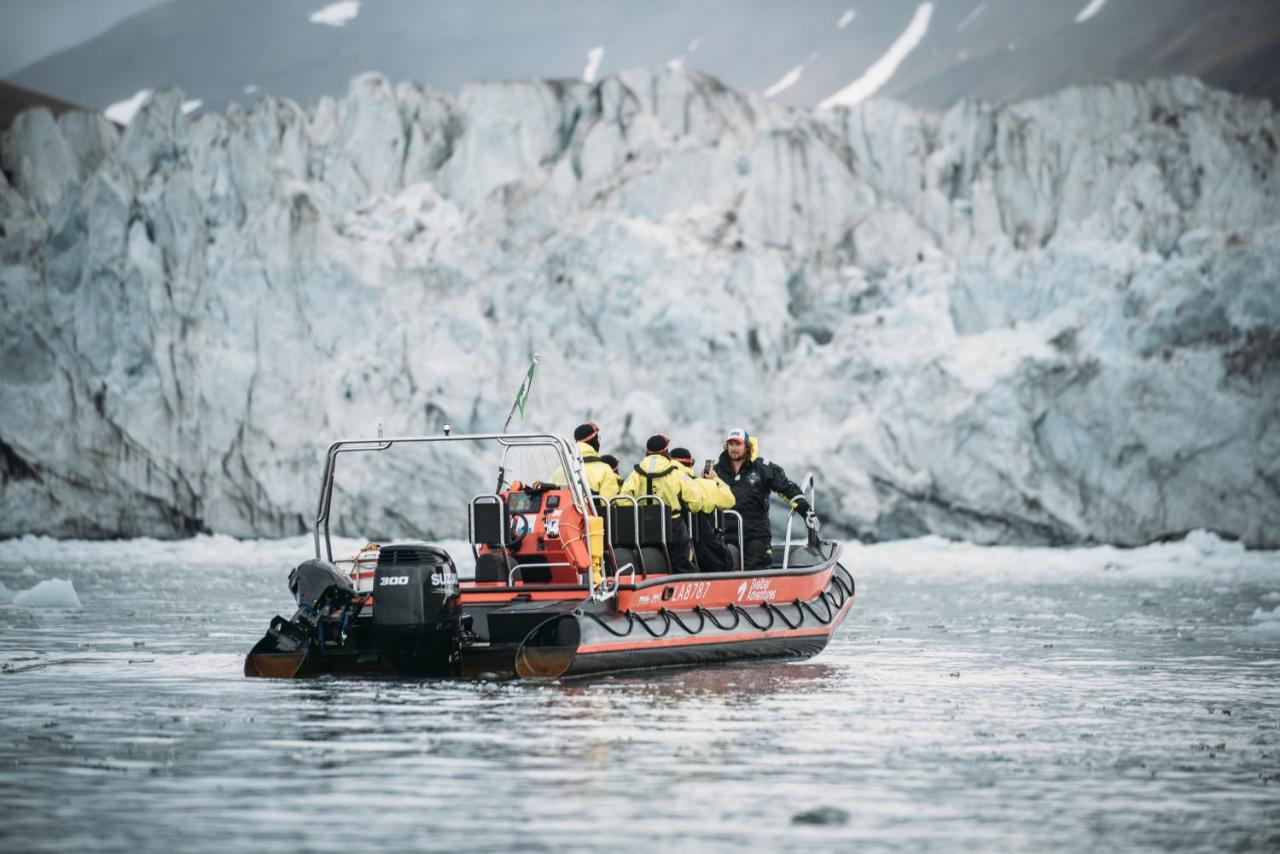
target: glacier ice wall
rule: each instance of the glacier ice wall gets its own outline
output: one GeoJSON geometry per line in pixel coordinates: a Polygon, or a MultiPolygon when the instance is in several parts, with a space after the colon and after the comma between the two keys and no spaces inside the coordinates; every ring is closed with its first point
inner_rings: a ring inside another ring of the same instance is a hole
{"type": "MultiPolygon", "coordinates": [[[[170,536],[202,531],[273,537],[307,529],[326,443],[339,436],[371,434],[380,419],[396,434],[499,427],[530,354],[544,354],[526,426],[566,431],[587,416],[599,420],[610,448],[634,455],[648,433],[663,430],[708,457],[726,426],[746,425],[793,475],[819,470],[819,511],[844,532],[882,538],[930,532],[985,541],[1138,543],[1194,528],[1214,529],[1257,545],[1280,546],[1280,133],[1273,107],[1180,78],[1075,89],[1006,107],[965,102],[940,115],[881,100],[830,112],[789,111],[696,74],[668,69],[584,82],[493,82],[468,85],[454,98],[371,74],[352,79],[347,96],[308,108],[274,98],[185,119],[178,91],[157,93],[122,134],[100,115],[23,113],[0,142],[0,535],[170,536]]],[[[425,451],[420,457],[348,465],[337,499],[347,533],[442,533],[470,494],[490,488],[495,458],[425,451]]]]}

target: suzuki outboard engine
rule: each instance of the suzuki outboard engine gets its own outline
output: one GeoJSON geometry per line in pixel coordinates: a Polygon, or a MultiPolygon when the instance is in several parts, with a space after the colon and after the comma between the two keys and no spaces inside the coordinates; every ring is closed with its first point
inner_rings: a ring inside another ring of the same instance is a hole
{"type": "Polygon", "coordinates": [[[299,606],[289,621],[278,615],[273,619],[266,634],[250,652],[245,661],[245,676],[289,677],[300,675],[307,657],[314,648],[322,653],[326,643],[323,621],[338,611],[336,636],[327,639],[329,644],[341,646],[345,639],[345,628],[360,609],[359,603],[353,603],[355,592],[350,580],[331,563],[313,558],[300,564],[291,571],[288,581],[289,589],[299,606]]]}
{"type": "Polygon", "coordinates": [[[381,653],[387,656],[401,673],[408,675],[448,675],[454,672],[461,632],[461,615],[458,578],[454,561],[443,548],[420,543],[382,545],[375,571],[373,617],[375,641],[381,653]]]}

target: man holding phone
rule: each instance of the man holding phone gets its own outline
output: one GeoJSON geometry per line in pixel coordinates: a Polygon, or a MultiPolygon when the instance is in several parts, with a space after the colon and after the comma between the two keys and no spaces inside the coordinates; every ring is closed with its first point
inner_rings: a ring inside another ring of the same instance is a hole
{"type": "Polygon", "coordinates": [[[715,467],[716,474],[728,484],[736,500],[736,509],[743,519],[743,560],[747,571],[766,569],[772,565],[772,536],[769,520],[769,498],[771,493],[776,493],[802,514],[807,527],[816,533],[819,526],[818,519],[799,486],[788,478],[781,467],[759,457],[757,438],[740,428],[728,431],[724,449],[715,467]]]}

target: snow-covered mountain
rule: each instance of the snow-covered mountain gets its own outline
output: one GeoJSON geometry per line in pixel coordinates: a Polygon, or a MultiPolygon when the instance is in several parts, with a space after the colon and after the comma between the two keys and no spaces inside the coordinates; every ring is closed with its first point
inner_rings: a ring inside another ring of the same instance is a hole
{"type": "Polygon", "coordinates": [[[964,98],[1009,101],[1045,95],[1073,85],[1188,73],[1228,91],[1274,98],[1280,94],[1280,21],[1273,0],[808,0],[801,4],[766,0],[552,0],[437,2],[414,0],[173,0],[135,14],[104,33],[11,74],[10,82],[75,103],[106,110],[123,123],[147,92],[177,85],[192,103],[216,112],[266,91],[309,106],[322,95],[341,96],[352,75],[374,69],[394,80],[414,80],[453,94],[470,79],[585,78],[589,83],[628,68],[677,65],[711,74],[732,86],[794,107],[853,102],[875,93],[929,108],[947,108],[964,98]]]}
{"type": "MultiPolygon", "coordinates": [[[[727,426],[746,425],[793,475],[819,471],[819,511],[840,529],[882,538],[929,531],[990,541],[1138,543],[1196,527],[1280,546],[1280,129],[1270,102],[1230,95],[1186,78],[1080,88],[1000,108],[967,101],[939,114],[877,99],[834,111],[792,110],[698,74],[671,70],[610,75],[597,83],[543,81],[469,84],[455,97],[367,73],[311,110],[271,96],[221,114],[183,115],[183,93],[166,91],[146,102],[123,135],[100,114],[25,112],[0,139],[0,534],[173,535],[204,529],[249,536],[298,533],[311,518],[324,445],[338,435],[371,435],[380,419],[391,433],[495,429],[533,352],[544,354],[526,425],[565,431],[587,416],[601,421],[607,447],[632,455],[658,429],[709,457],[727,426]]],[[[397,462],[353,467],[338,499],[349,534],[440,530],[492,476],[495,459],[434,456],[439,477],[428,483],[397,462]]]]}

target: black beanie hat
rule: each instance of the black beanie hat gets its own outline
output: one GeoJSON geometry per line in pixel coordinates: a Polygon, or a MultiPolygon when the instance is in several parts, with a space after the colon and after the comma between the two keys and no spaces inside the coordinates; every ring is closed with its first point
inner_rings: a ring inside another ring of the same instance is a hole
{"type": "Polygon", "coordinates": [[[574,437],[575,441],[584,442],[590,445],[598,451],[599,449],[599,433],[598,426],[593,422],[587,422],[577,427],[574,432],[574,437]]]}
{"type": "Polygon", "coordinates": [[[669,437],[663,434],[656,434],[648,438],[646,445],[646,452],[650,454],[665,454],[670,442],[669,437]]]}
{"type": "Polygon", "coordinates": [[[612,470],[617,474],[620,462],[614,455],[608,454],[603,454],[600,459],[611,467],[612,470]]]}
{"type": "Polygon", "coordinates": [[[693,456],[689,450],[683,447],[679,447],[671,450],[668,455],[669,458],[675,461],[681,462],[691,466],[693,465],[693,456]]]}

